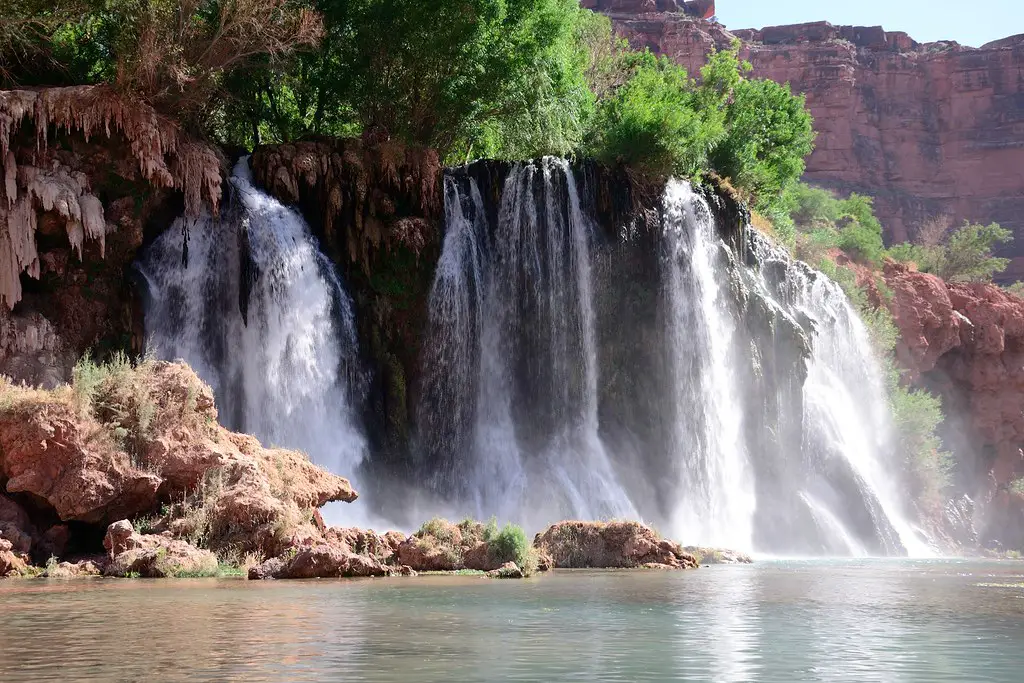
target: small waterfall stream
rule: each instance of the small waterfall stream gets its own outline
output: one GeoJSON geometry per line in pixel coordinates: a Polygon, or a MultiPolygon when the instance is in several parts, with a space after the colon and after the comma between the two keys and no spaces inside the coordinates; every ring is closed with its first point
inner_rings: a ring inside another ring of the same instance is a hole
{"type": "Polygon", "coordinates": [[[665,190],[663,222],[664,226],[665,274],[662,279],[669,310],[666,347],[669,355],[672,421],[670,455],[679,470],[678,503],[671,525],[693,543],[748,549],[752,547],[755,499],[752,475],[742,433],[742,420],[735,367],[735,324],[729,298],[728,275],[720,263],[720,245],[710,209],[702,197],[694,193],[689,183],[671,180],[665,190]]]}
{"type": "Polygon", "coordinates": [[[933,554],[911,524],[901,502],[898,489],[898,460],[882,369],[873,352],[868,331],[839,285],[820,273],[794,261],[758,233],[752,233],[751,240],[763,273],[768,269],[784,275],[775,284],[761,276],[758,282],[775,301],[809,323],[813,337],[807,377],[803,387],[803,487],[799,495],[816,518],[828,520],[819,525],[828,553],[843,554],[897,554],[906,552],[916,557],[933,554]],[[838,524],[842,533],[830,533],[838,524]]]}
{"type": "Polygon", "coordinates": [[[236,164],[231,180],[235,205],[220,219],[206,217],[193,222],[182,217],[150,246],[138,266],[148,285],[149,297],[145,320],[149,352],[162,359],[184,359],[213,387],[225,425],[255,435],[268,445],[300,449],[328,470],[352,477],[365,454],[365,442],[351,411],[359,383],[358,360],[352,306],[330,262],[321,252],[300,215],[253,187],[246,158],[236,164]],[[182,235],[188,229],[187,255],[182,235]]]}

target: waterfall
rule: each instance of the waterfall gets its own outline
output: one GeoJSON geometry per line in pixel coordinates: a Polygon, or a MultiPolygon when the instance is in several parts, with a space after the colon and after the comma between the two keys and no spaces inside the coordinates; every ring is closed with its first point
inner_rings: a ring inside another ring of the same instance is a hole
{"type": "Polygon", "coordinates": [[[257,436],[264,444],[304,450],[315,463],[350,478],[364,457],[365,442],[353,415],[360,384],[352,305],[330,261],[321,253],[303,218],[253,186],[246,158],[237,163],[231,179],[234,205],[220,218],[179,219],[148,248],[138,267],[149,287],[145,323],[149,353],[164,359],[184,359],[213,387],[225,426],[257,436]]]}
{"type": "MultiPolygon", "coordinates": [[[[838,285],[776,247],[756,231],[730,232],[716,221],[718,206],[686,182],[671,181],[643,224],[599,226],[595,188],[563,159],[505,166],[472,165],[444,171],[444,233],[427,306],[419,371],[410,383],[415,425],[408,464],[390,453],[372,469],[380,491],[403,490],[412,475],[423,491],[377,498],[397,515],[462,514],[519,522],[532,531],[562,519],[638,518],[653,523],[669,536],[690,543],[777,554],[838,555],[928,555],[898,490],[902,455],[896,451],[882,368],[874,354],[868,332],[838,285]]],[[[257,435],[265,443],[304,450],[318,463],[345,476],[360,477],[367,447],[355,414],[368,384],[360,370],[352,302],[301,216],[253,187],[245,159],[233,171],[234,202],[221,218],[180,219],[148,248],[138,266],[148,285],[146,329],[150,351],[160,358],[184,358],[213,386],[226,426],[257,435]]]]}
{"type": "MultiPolygon", "coordinates": [[[[685,542],[780,554],[855,555],[927,554],[898,495],[899,454],[895,452],[882,373],[865,328],[838,285],[780,251],[751,229],[741,254],[725,246],[707,200],[687,183],[670,180],[663,195],[654,263],[638,256],[650,243],[623,250],[600,238],[566,161],[547,159],[510,168],[500,187],[468,168],[450,170],[445,177],[445,237],[429,303],[429,326],[423,361],[423,388],[417,416],[419,461],[434,487],[471,515],[505,517],[536,527],[563,518],[642,517],[685,542]],[[595,290],[612,297],[595,313],[595,290]]],[[[642,238],[632,229],[619,232],[618,243],[642,238]]]]}
{"type": "Polygon", "coordinates": [[[751,232],[751,245],[760,267],[755,280],[762,293],[800,319],[814,332],[802,395],[803,408],[801,477],[794,482],[799,500],[806,504],[824,544],[817,549],[830,554],[864,554],[928,556],[933,554],[910,521],[898,491],[899,460],[881,366],[874,352],[868,331],[839,285],[822,274],[794,261],[758,233],[751,232]]]}
{"type": "Polygon", "coordinates": [[[666,345],[671,373],[670,394],[667,408],[671,416],[669,456],[678,470],[678,504],[670,527],[693,543],[750,550],[753,541],[754,487],[746,449],[742,439],[742,421],[735,368],[735,329],[728,286],[728,273],[720,263],[720,244],[710,209],[703,198],[694,193],[689,183],[671,180],[666,187],[663,213],[665,272],[663,279],[668,307],[666,345]]]}
{"type": "Polygon", "coordinates": [[[635,517],[638,513],[621,485],[599,432],[597,352],[591,274],[592,226],[582,211],[574,177],[566,161],[547,157],[539,163],[514,166],[505,180],[493,225],[473,177],[450,174],[445,178],[446,236],[430,300],[430,337],[424,362],[425,397],[419,416],[420,441],[426,457],[440,466],[442,484],[463,499],[467,510],[479,516],[495,515],[536,526],[565,518],[635,517]]]}

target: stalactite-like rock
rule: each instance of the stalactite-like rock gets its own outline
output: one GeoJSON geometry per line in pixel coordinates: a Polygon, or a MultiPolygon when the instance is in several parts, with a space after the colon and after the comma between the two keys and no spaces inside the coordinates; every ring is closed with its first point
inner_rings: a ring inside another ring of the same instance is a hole
{"type": "Polygon", "coordinates": [[[37,90],[15,90],[0,92],[0,154],[5,202],[0,203],[0,298],[11,309],[21,298],[20,273],[39,276],[39,266],[35,248],[36,210],[59,214],[70,243],[81,260],[86,239],[98,243],[101,256],[105,255],[106,225],[102,203],[91,191],[87,175],[54,161],[48,166],[39,158],[47,148],[52,128],[82,135],[86,141],[98,136],[110,138],[117,134],[127,142],[142,178],[155,187],[182,191],[187,214],[198,215],[206,204],[216,214],[221,192],[221,161],[214,149],[189,139],[173,122],[158,115],[149,105],[127,101],[104,86],[78,86],[37,90]],[[36,131],[36,154],[26,154],[32,163],[17,163],[14,138],[27,119],[36,131]]]}

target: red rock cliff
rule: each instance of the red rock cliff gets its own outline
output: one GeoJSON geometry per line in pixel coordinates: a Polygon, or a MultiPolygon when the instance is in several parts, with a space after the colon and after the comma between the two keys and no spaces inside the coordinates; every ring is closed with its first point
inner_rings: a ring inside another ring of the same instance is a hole
{"type": "Polygon", "coordinates": [[[923,221],[936,215],[987,223],[994,220],[1016,232],[1017,240],[1006,252],[1014,258],[1006,279],[1024,279],[1024,34],[975,49],[948,42],[919,45],[904,33],[884,31],[881,27],[839,27],[825,22],[729,32],[719,25],[691,17],[678,10],[663,11],[669,3],[640,0],[590,1],[611,17],[617,30],[635,45],[670,56],[694,74],[711,48],[728,46],[735,36],[744,40],[743,57],[753,63],[754,75],[792,84],[795,90],[806,94],[818,134],[815,151],[808,160],[806,180],[844,192],[855,191],[872,195],[891,241],[906,241],[923,221]]]}
{"type": "Polygon", "coordinates": [[[883,276],[892,296],[887,302],[901,334],[896,351],[900,364],[909,370],[909,379],[941,395],[946,421],[942,431],[946,446],[955,452],[966,480],[960,484],[975,485],[974,495],[984,504],[987,519],[981,521],[980,531],[1015,548],[1024,542],[1024,498],[1010,489],[1013,482],[1024,474],[1024,300],[993,285],[947,283],[933,275],[920,273],[900,264],[888,262],[883,276]]]}

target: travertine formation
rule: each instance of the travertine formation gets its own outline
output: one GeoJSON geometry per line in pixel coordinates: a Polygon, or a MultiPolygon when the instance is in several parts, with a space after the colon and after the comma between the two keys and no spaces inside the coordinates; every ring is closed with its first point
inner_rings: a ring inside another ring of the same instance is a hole
{"type": "Polygon", "coordinates": [[[68,134],[81,135],[88,142],[91,137],[118,137],[126,141],[141,177],[153,187],[181,190],[187,214],[198,215],[205,204],[216,213],[221,193],[221,159],[211,147],[191,140],[171,121],[158,115],[149,105],[128,101],[104,86],[77,86],[36,90],[10,90],[0,92],[0,207],[0,300],[9,310],[22,299],[21,273],[39,279],[42,265],[36,242],[36,233],[43,228],[40,217],[50,214],[61,224],[80,262],[85,240],[99,244],[99,257],[104,257],[107,226],[103,205],[94,192],[89,176],[49,153],[50,138],[68,134]],[[35,132],[34,141],[19,135],[25,120],[35,132]]]}
{"type": "Polygon", "coordinates": [[[263,448],[254,437],[230,432],[219,426],[211,390],[185,364],[148,361],[137,368],[80,377],[75,387],[46,391],[4,384],[0,385],[0,532],[14,550],[42,563],[52,555],[63,556],[65,549],[95,551],[96,534],[120,520],[146,518],[155,535],[164,534],[168,540],[136,539],[127,550],[139,550],[121,573],[149,573],[139,567],[154,559],[159,549],[186,556],[189,549],[170,544],[170,540],[194,541],[221,554],[273,556],[307,538],[322,538],[312,511],[331,501],[353,501],[357,496],[347,480],[318,468],[299,452],[263,448]]]}
{"type": "Polygon", "coordinates": [[[892,242],[906,241],[926,219],[948,215],[953,221],[996,222],[1017,232],[1017,242],[1006,249],[1015,258],[1005,278],[1024,279],[1024,53],[1024,35],[997,41],[976,49],[949,42],[919,44],[904,33],[884,31],[881,27],[834,26],[825,22],[729,32],[720,26],[646,0],[620,0],[594,3],[637,48],[648,47],[677,61],[695,75],[711,49],[727,47],[737,37],[743,40],[742,57],[753,63],[753,75],[790,83],[795,91],[806,93],[818,134],[815,150],[807,162],[807,181],[844,192],[856,191],[876,197],[876,208],[892,242]]]}

